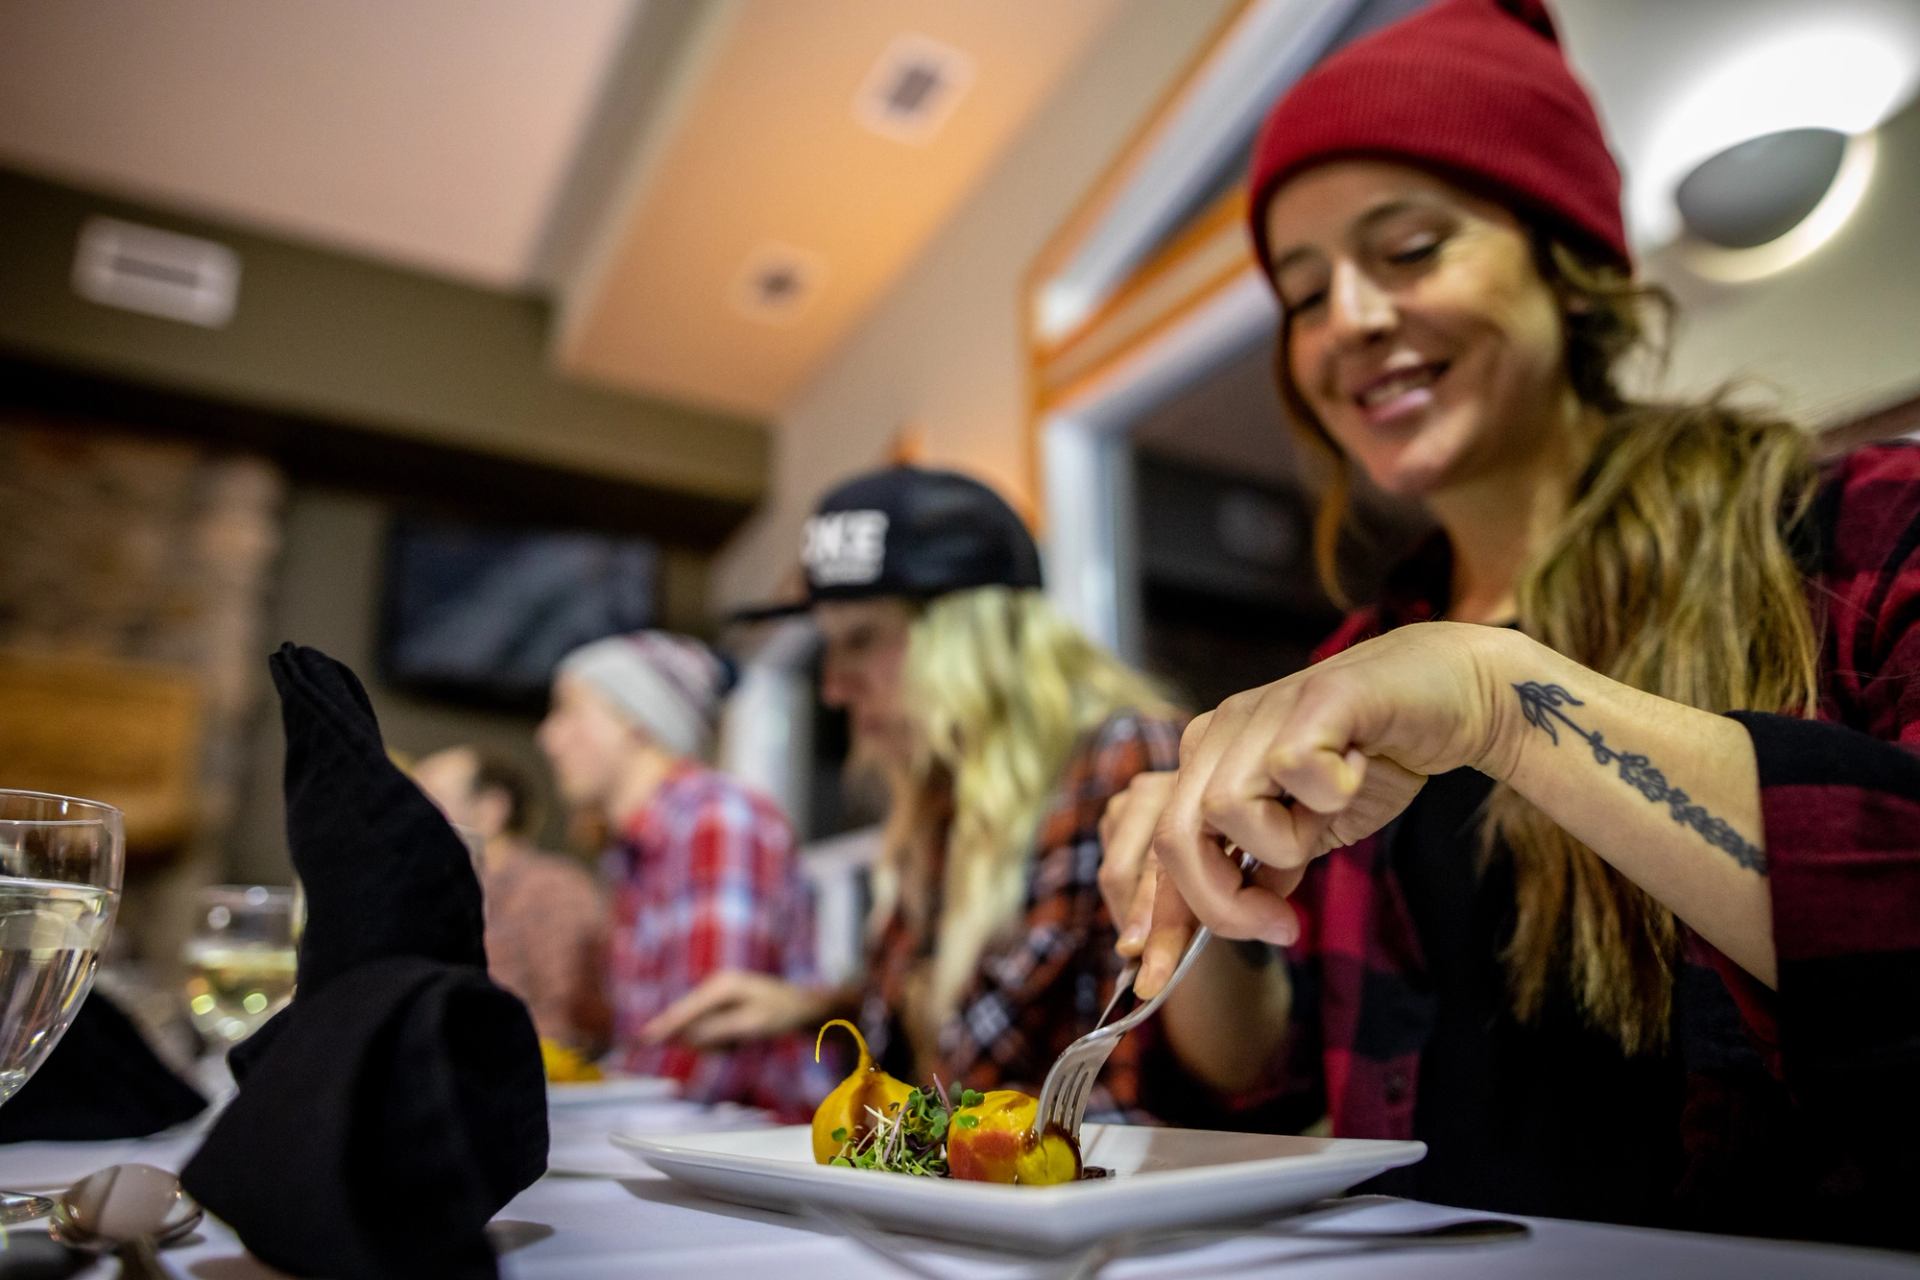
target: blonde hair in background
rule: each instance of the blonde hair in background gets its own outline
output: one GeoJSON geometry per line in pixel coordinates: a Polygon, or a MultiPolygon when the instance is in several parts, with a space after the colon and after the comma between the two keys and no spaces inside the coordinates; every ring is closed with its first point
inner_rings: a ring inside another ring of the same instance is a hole
{"type": "Polygon", "coordinates": [[[884,921],[899,906],[917,930],[930,930],[936,942],[926,1010],[937,1027],[953,1014],[989,942],[1017,918],[1027,898],[1035,829],[1078,739],[1117,713],[1129,711],[1152,717],[1172,717],[1179,712],[1151,683],[1084,635],[1054,609],[1040,590],[985,587],[948,594],[929,603],[911,626],[905,673],[905,700],[916,726],[916,751],[896,779],[883,856],[875,876],[874,922],[884,921]],[[949,814],[939,919],[926,919],[936,839],[949,814]]]}
{"type": "MultiPolygon", "coordinates": [[[[1811,715],[1817,711],[1819,637],[1786,530],[1805,514],[1818,481],[1812,439],[1801,426],[1732,404],[1725,390],[1694,404],[1632,401],[1618,387],[1623,361],[1648,348],[1664,360],[1664,339],[1651,336],[1647,312],[1674,313],[1671,297],[1555,242],[1536,238],[1535,264],[1563,302],[1568,372],[1574,391],[1601,421],[1563,520],[1521,573],[1516,595],[1520,629],[1560,653],[1632,687],[1715,713],[1743,709],[1811,715]]],[[[1681,932],[1672,914],[1505,785],[1489,800],[1482,833],[1487,851],[1503,843],[1513,857],[1517,905],[1516,929],[1504,957],[1514,1011],[1524,1021],[1538,1016],[1555,981],[1565,981],[1582,1015],[1633,1054],[1661,1049],[1667,1040],[1681,932]]],[[[1284,323],[1275,368],[1294,431],[1332,464],[1333,476],[1316,521],[1316,562],[1324,583],[1339,601],[1338,549],[1351,491],[1350,465],[1290,385],[1284,323]]]]}

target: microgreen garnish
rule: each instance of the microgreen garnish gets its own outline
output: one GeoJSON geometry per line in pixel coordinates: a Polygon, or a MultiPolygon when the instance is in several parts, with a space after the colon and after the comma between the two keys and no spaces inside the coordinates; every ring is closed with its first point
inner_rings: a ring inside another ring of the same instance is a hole
{"type": "Polygon", "coordinates": [[[829,1164],[934,1177],[948,1176],[945,1140],[951,1125],[972,1129],[979,1124],[977,1116],[954,1114],[961,1107],[978,1105],[985,1096],[973,1090],[955,1090],[951,1095],[936,1082],[934,1089],[911,1089],[902,1103],[887,1115],[868,1107],[871,1124],[857,1140],[849,1144],[845,1128],[835,1130],[831,1137],[843,1146],[829,1164]]]}

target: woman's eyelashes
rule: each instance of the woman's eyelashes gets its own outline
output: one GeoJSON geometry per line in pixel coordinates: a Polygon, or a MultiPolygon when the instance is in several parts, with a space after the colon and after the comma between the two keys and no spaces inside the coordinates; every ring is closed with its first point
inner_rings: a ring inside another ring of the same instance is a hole
{"type": "MultiPolygon", "coordinates": [[[[1399,277],[1430,264],[1438,255],[1447,237],[1439,232],[1422,232],[1398,239],[1368,252],[1364,257],[1371,262],[1366,269],[1377,287],[1386,287],[1399,277]]],[[[1290,321],[1313,314],[1324,306],[1328,293],[1327,268],[1322,265],[1292,273],[1283,272],[1275,284],[1285,318],[1290,321]]]]}
{"type": "Polygon", "coordinates": [[[1292,319],[1317,309],[1324,301],[1326,294],[1325,287],[1308,290],[1301,290],[1291,296],[1283,289],[1281,293],[1281,306],[1287,318],[1292,319]]]}
{"type": "Polygon", "coordinates": [[[1407,242],[1383,255],[1388,264],[1400,267],[1417,266],[1430,260],[1437,254],[1442,240],[1436,236],[1427,236],[1407,242]]]}

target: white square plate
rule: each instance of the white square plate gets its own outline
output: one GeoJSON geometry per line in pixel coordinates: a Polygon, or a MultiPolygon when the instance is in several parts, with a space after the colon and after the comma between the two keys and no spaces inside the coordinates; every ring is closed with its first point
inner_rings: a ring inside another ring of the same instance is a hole
{"type": "Polygon", "coordinates": [[[979,1243],[981,1225],[991,1223],[995,1243],[1053,1251],[1076,1247],[1118,1233],[1199,1225],[1285,1211],[1340,1193],[1380,1172],[1419,1161],[1427,1150],[1421,1142],[1328,1139],[1131,1126],[1089,1124],[1083,1129],[1084,1163],[1109,1169],[1113,1176],[1056,1187],[1013,1187],[823,1166],[813,1162],[807,1125],[717,1133],[644,1136],[615,1133],[610,1139],[666,1175],[724,1200],[793,1211],[812,1205],[850,1211],[889,1229],[979,1243]]]}

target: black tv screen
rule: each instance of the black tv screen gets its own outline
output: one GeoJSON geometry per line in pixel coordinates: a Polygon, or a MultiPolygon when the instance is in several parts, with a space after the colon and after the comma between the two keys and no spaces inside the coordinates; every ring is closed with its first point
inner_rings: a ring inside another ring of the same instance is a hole
{"type": "Polygon", "coordinates": [[[586,532],[515,529],[449,520],[408,517],[395,520],[390,533],[383,607],[382,666],[388,682],[429,692],[516,707],[535,708],[544,702],[554,665],[571,649],[595,639],[655,625],[659,554],[653,542],[586,532]]]}

